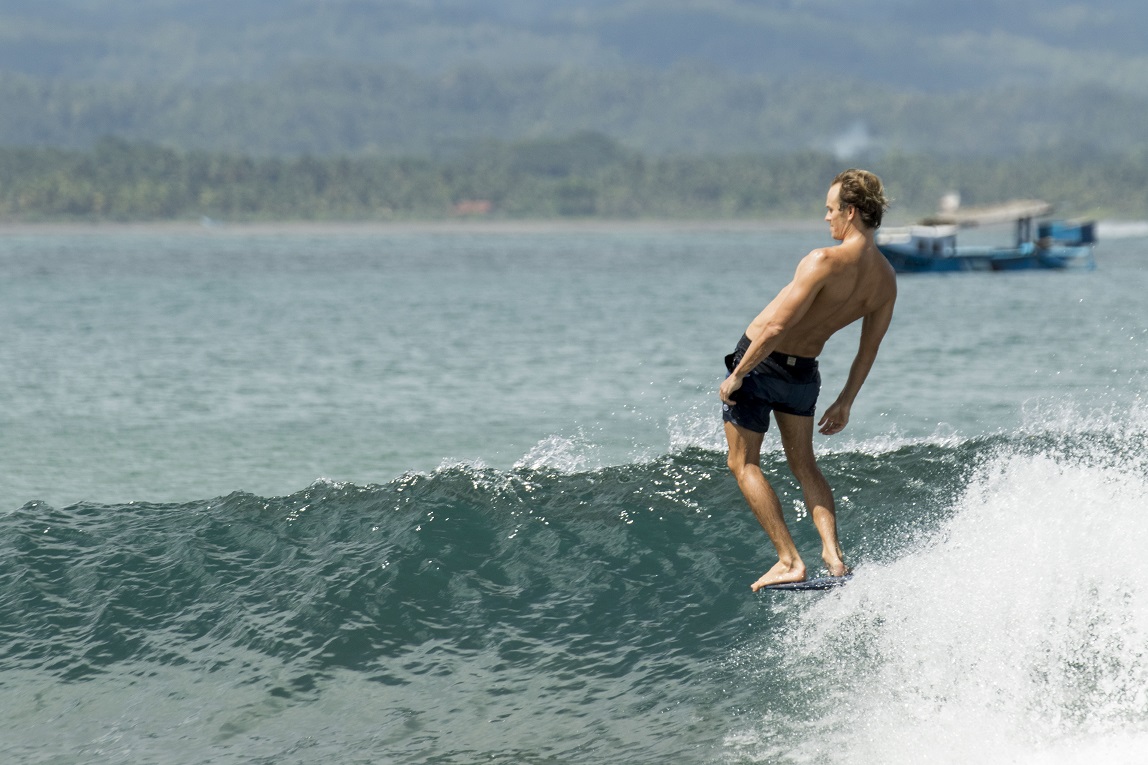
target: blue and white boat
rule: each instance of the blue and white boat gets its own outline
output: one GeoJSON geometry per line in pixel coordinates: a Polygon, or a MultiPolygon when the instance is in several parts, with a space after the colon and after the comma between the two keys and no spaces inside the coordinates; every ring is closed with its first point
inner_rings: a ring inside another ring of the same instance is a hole
{"type": "Polygon", "coordinates": [[[1094,221],[1074,222],[1048,218],[1053,206],[1038,200],[1020,200],[990,207],[960,209],[950,196],[938,214],[911,227],[879,232],[877,243],[879,248],[899,273],[970,271],[1003,271],[1037,269],[1092,269],[1096,266],[1093,252],[1096,236],[1094,221]],[[964,228],[1011,222],[1016,228],[1015,244],[1009,246],[958,246],[957,233],[964,228]]]}

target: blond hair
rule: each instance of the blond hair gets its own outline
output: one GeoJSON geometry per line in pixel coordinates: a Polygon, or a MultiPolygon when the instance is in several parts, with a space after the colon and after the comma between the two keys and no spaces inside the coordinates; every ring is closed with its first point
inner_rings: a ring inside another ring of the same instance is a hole
{"type": "Polygon", "coordinates": [[[842,211],[848,204],[856,208],[863,223],[870,229],[878,228],[882,223],[883,214],[889,205],[881,179],[873,173],[853,167],[838,174],[831,185],[841,184],[839,197],[842,211]]]}

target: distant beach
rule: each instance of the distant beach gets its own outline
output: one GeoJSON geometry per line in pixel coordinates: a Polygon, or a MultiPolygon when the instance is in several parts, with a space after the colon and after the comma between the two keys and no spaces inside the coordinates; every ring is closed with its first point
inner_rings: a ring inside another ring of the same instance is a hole
{"type": "Polygon", "coordinates": [[[721,231],[804,232],[818,229],[823,225],[820,220],[683,220],[661,219],[635,220],[601,219],[565,220],[444,220],[418,221],[306,221],[302,220],[245,222],[199,221],[93,222],[68,222],[0,223],[0,236],[61,235],[91,235],[170,234],[208,236],[218,234],[256,235],[373,235],[433,233],[484,234],[617,232],[622,231],[668,231],[701,232],[721,231]]]}

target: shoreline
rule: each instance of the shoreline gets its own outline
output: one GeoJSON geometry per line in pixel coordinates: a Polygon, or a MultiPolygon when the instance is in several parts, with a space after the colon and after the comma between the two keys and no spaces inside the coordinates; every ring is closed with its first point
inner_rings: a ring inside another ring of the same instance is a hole
{"type": "Polygon", "coordinates": [[[104,235],[161,235],[208,236],[231,235],[266,236],[280,235],[297,236],[330,235],[452,234],[478,235],[487,234],[619,233],[630,232],[768,232],[788,231],[801,232],[821,230],[823,221],[778,220],[658,219],[629,220],[593,219],[566,220],[548,219],[544,220],[442,220],[385,222],[379,221],[268,221],[235,223],[178,221],[125,222],[72,222],[0,223],[0,237],[67,235],[99,236],[104,235]]]}
{"type": "MultiPolygon", "coordinates": [[[[613,233],[814,233],[825,230],[822,220],[771,219],[749,220],[701,219],[667,219],[632,220],[612,219],[547,219],[529,220],[453,219],[414,221],[316,221],[296,220],[239,222],[235,223],[180,221],[109,222],[56,221],[52,222],[0,222],[0,238],[35,236],[105,236],[160,235],[205,237],[224,236],[372,236],[426,234],[464,235],[503,235],[613,233]]],[[[1148,237],[1148,220],[1124,219],[1098,219],[1098,238],[1104,240],[1148,237]]],[[[884,228],[895,228],[900,224],[892,223],[884,228]]]]}

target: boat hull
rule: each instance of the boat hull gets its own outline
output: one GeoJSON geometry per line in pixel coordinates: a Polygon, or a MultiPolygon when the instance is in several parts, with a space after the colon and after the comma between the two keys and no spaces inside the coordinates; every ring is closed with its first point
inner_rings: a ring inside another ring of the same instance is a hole
{"type": "Polygon", "coordinates": [[[909,245],[891,244],[878,244],[879,248],[898,273],[940,273],[966,271],[1013,271],[1043,269],[1070,269],[1091,270],[1096,267],[1091,245],[1056,245],[1048,247],[984,248],[958,248],[943,254],[924,253],[909,245]]]}

